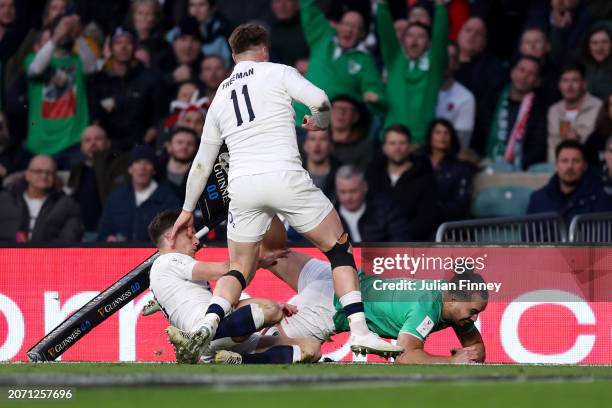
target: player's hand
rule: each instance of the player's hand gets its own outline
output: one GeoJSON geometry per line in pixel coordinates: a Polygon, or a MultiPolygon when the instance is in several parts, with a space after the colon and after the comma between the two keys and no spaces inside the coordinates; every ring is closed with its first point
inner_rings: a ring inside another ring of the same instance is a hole
{"type": "Polygon", "coordinates": [[[189,237],[192,237],[194,233],[194,219],[193,212],[183,210],[175,222],[170,235],[169,240],[174,247],[175,240],[178,232],[183,228],[187,228],[188,233],[189,237]]]}
{"type": "Polygon", "coordinates": [[[298,312],[298,310],[297,306],[291,304],[285,303],[280,303],[278,304],[282,311],[284,316],[286,317],[290,317],[298,312]]]}
{"type": "Polygon", "coordinates": [[[451,362],[454,364],[469,364],[476,363],[479,357],[479,353],[475,346],[470,346],[463,348],[457,349],[454,354],[451,358],[451,362]]]}
{"type": "Polygon", "coordinates": [[[302,126],[305,130],[312,131],[320,131],[325,130],[324,128],[320,128],[317,123],[313,116],[309,115],[305,115],[303,119],[302,126]]]}
{"type": "Polygon", "coordinates": [[[276,265],[278,259],[286,258],[291,251],[287,249],[282,249],[280,250],[276,250],[266,253],[259,257],[258,262],[258,268],[266,269],[267,268],[276,265]]]}

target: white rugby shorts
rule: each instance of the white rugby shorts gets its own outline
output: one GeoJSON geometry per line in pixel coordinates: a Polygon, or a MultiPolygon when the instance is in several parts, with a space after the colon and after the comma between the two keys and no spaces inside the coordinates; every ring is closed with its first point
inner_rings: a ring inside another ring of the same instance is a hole
{"type": "Polygon", "coordinates": [[[281,326],[286,335],[291,338],[314,338],[324,342],[335,333],[335,326],[333,320],[336,310],[334,306],[334,291],[331,268],[330,264],[313,258],[303,268],[298,279],[298,294],[287,302],[297,306],[298,312],[292,316],[284,318],[281,322],[281,326]]]}
{"type": "Polygon", "coordinates": [[[304,171],[284,171],[237,177],[229,183],[229,194],[230,200],[227,228],[228,239],[237,242],[256,242],[261,240],[270,226],[272,218],[275,214],[281,214],[298,233],[304,233],[310,231],[320,224],[323,220],[332,210],[333,206],[329,200],[313,183],[308,173],[304,171]]]}

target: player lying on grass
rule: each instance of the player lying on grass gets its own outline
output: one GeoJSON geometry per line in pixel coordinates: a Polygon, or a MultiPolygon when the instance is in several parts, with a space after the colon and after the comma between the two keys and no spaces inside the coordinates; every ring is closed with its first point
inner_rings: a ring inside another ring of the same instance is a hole
{"type": "MultiPolygon", "coordinates": [[[[195,261],[194,256],[200,242],[194,235],[190,235],[187,228],[180,229],[172,243],[168,238],[180,211],[164,211],[156,216],[149,225],[149,235],[158,248],[161,255],[153,263],[150,274],[150,288],[161,310],[172,325],[166,331],[173,344],[181,344],[175,338],[185,339],[201,325],[212,296],[208,281],[215,280],[226,274],[228,262],[207,262],[195,261]]],[[[291,314],[291,308],[267,299],[256,298],[240,301],[234,310],[220,323],[211,347],[224,348],[246,353],[274,345],[269,336],[259,336],[251,334],[279,322],[285,313],[291,314]]],[[[274,361],[274,357],[277,353],[283,356],[283,361],[294,356],[298,352],[297,347],[284,346],[267,353],[268,357],[274,361]]],[[[286,255],[285,250],[272,251],[266,258],[259,258],[259,267],[270,267],[278,258],[286,255]]],[[[193,363],[198,361],[191,355],[187,355],[179,345],[176,349],[178,362],[193,363]]]]}
{"type": "MultiPolygon", "coordinates": [[[[488,292],[463,290],[445,291],[432,290],[424,292],[384,291],[375,290],[374,282],[378,280],[389,282],[401,280],[396,278],[382,278],[378,276],[366,276],[360,272],[359,277],[369,329],[383,337],[397,339],[397,344],[405,349],[394,361],[399,364],[460,363],[485,362],[485,347],[481,336],[474,323],[487,305],[488,292]],[[425,351],[424,344],[430,333],[452,327],[462,346],[450,356],[434,356],[425,351]]],[[[300,344],[302,355],[316,361],[320,355],[320,345],[333,334],[348,331],[349,327],[346,315],[334,294],[332,275],[330,264],[298,252],[293,252],[268,268],[298,293],[291,301],[297,308],[297,313],[285,318],[276,326],[279,331],[276,344],[300,344]]],[[[236,364],[253,362],[267,363],[263,355],[220,351],[215,358],[215,362],[236,364]]],[[[485,282],[479,274],[467,273],[453,275],[451,282],[466,280],[475,283],[485,282]]],[[[279,228],[276,218],[271,228],[279,228]]]]}

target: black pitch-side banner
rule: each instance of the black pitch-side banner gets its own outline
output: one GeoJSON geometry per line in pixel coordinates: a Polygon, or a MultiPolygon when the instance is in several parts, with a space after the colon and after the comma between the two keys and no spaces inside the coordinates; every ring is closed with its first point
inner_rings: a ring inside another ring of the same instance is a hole
{"type": "MultiPolygon", "coordinates": [[[[149,287],[149,271],[155,259],[160,255],[156,252],[90,301],[75,312],[51,331],[26,353],[31,361],[53,361],[93,329],[111,316],[149,287]]],[[[229,203],[228,182],[229,156],[226,145],[223,145],[217,158],[205,189],[200,198],[198,203],[203,216],[204,224],[203,230],[207,231],[226,219],[229,203]]]]}

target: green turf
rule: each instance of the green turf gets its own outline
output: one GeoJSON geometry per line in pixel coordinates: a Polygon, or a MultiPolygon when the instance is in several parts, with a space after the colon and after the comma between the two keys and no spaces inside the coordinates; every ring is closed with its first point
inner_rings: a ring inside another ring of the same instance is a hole
{"type": "Polygon", "coordinates": [[[333,384],[322,382],[316,385],[258,386],[172,386],[93,388],[77,386],[75,401],[58,403],[0,403],[4,406],[61,407],[114,407],[181,408],[191,406],[205,407],[284,408],[364,407],[379,408],[387,407],[416,408],[443,407],[548,408],[573,408],[612,407],[612,366],[536,366],[514,365],[490,366],[398,366],[383,364],[332,364],[281,366],[189,366],[169,364],[44,363],[40,364],[0,364],[0,376],[14,374],[123,374],[144,373],[177,374],[204,373],[222,375],[250,374],[347,376],[374,375],[400,375],[417,374],[454,376],[464,382],[443,382],[363,383],[333,384]],[[484,375],[527,375],[530,379],[526,381],[519,377],[512,381],[484,382],[470,381],[470,377],[484,375]],[[550,376],[558,376],[563,379],[550,381],[550,376]]]}
{"type": "Polygon", "coordinates": [[[410,374],[489,375],[519,374],[540,375],[569,375],[612,376],[612,366],[545,365],[464,365],[460,366],[446,365],[410,365],[376,364],[320,364],[227,366],[213,365],[179,365],[171,363],[78,363],[55,362],[51,363],[10,363],[0,364],[0,374],[19,373],[95,373],[99,374],[140,373],[162,372],[167,373],[202,373],[225,374],[269,373],[276,374],[289,373],[293,374],[330,375],[374,375],[379,374],[392,375],[410,374]]]}

